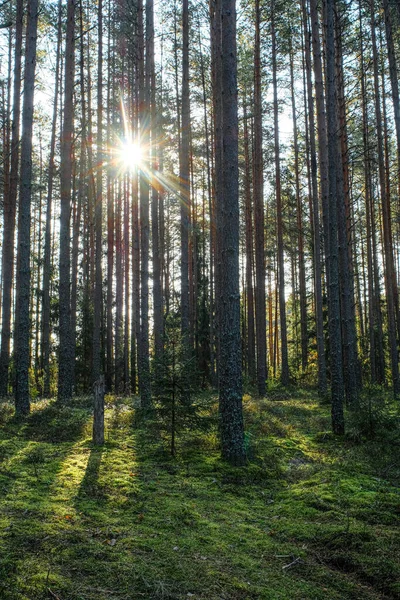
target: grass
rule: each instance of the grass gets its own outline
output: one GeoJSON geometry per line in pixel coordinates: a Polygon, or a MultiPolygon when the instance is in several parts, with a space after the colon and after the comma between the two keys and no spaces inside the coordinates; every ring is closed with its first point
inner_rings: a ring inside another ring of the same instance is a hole
{"type": "Polygon", "coordinates": [[[154,425],[145,429],[129,399],[108,398],[106,417],[106,442],[100,450],[91,445],[90,399],[77,399],[71,407],[60,409],[50,402],[37,402],[27,421],[17,422],[8,404],[0,405],[0,599],[5,600],[95,600],[152,598],[208,600],[225,599],[314,600],[400,598],[400,542],[398,531],[400,512],[399,429],[369,440],[356,436],[351,426],[349,435],[342,440],[329,434],[329,407],[320,406],[311,392],[302,391],[267,401],[244,397],[249,465],[236,470],[220,462],[215,424],[217,412],[215,397],[200,398],[209,426],[179,435],[177,459],[170,458],[162,431],[154,425]]]}

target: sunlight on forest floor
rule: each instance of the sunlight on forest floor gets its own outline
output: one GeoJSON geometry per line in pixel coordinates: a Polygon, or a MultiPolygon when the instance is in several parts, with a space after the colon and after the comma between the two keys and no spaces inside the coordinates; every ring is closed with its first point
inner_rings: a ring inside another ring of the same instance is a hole
{"type": "Polygon", "coordinates": [[[5,600],[32,600],[56,597],[62,600],[92,600],[149,598],[190,599],[307,599],[396,598],[400,592],[400,543],[398,531],[400,511],[398,442],[398,428],[381,441],[360,438],[350,426],[348,435],[341,441],[330,433],[329,407],[319,405],[313,393],[300,391],[292,398],[284,396],[261,401],[245,395],[244,402],[249,465],[237,470],[221,463],[217,441],[215,397],[207,396],[207,427],[181,433],[178,439],[178,456],[174,460],[168,455],[165,434],[154,420],[147,427],[136,417],[131,399],[107,397],[106,443],[99,449],[91,445],[90,398],[76,398],[72,407],[58,408],[51,402],[36,403],[26,422],[16,422],[8,405],[0,404],[0,597],[5,600]]]}

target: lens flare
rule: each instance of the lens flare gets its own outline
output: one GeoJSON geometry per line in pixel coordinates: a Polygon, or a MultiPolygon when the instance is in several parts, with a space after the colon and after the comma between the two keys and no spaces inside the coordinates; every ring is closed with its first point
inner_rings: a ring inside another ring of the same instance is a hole
{"type": "Polygon", "coordinates": [[[142,158],[142,150],[139,144],[133,143],[123,143],[119,152],[121,161],[127,169],[132,169],[140,165],[142,158]]]}

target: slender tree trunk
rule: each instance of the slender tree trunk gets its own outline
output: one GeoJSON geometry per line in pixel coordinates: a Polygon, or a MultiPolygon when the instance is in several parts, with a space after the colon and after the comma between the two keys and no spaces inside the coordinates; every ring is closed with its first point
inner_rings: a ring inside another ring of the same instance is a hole
{"type": "MultiPolygon", "coordinates": [[[[208,119],[207,110],[207,94],[205,78],[205,71],[201,40],[201,31],[199,22],[199,41],[200,61],[202,85],[204,120],[204,125],[206,149],[207,175],[208,206],[210,223],[213,224],[213,194],[211,178],[211,163],[210,140],[208,119]]],[[[213,250],[215,246],[214,242],[215,230],[211,224],[209,235],[210,254],[209,259],[209,335],[210,361],[210,381],[215,384],[215,367],[214,344],[214,339],[215,335],[214,330],[214,255],[213,250]]]]}
{"type": "Polygon", "coordinates": [[[163,328],[163,309],[160,242],[159,221],[159,191],[160,185],[156,179],[156,174],[159,168],[157,157],[158,150],[157,146],[159,135],[159,128],[158,123],[162,120],[157,116],[156,95],[156,84],[154,54],[154,20],[153,9],[149,13],[147,25],[149,27],[148,44],[151,94],[151,105],[150,109],[151,113],[151,170],[153,174],[151,197],[152,239],[153,287],[154,340],[154,349],[156,362],[162,358],[163,350],[163,339],[164,335],[163,328]]]}
{"type": "Polygon", "coordinates": [[[294,141],[295,175],[297,228],[298,232],[298,253],[299,275],[300,316],[301,340],[301,362],[303,371],[307,370],[308,356],[308,338],[307,315],[306,278],[305,266],[304,247],[303,212],[302,201],[300,195],[299,153],[297,120],[294,81],[293,54],[291,47],[290,52],[291,95],[292,97],[292,112],[294,141]]]}
{"type": "Polygon", "coordinates": [[[117,192],[115,222],[115,244],[116,266],[116,305],[115,328],[115,350],[114,354],[115,358],[115,392],[120,395],[123,390],[123,255],[122,232],[122,214],[123,192],[123,182],[119,180],[117,192]]]}
{"type": "Polygon", "coordinates": [[[130,213],[129,208],[130,186],[130,177],[127,173],[124,183],[124,192],[123,196],[124,200],[123,211],[124,218],[123,231],[123,246],[124,268],[124,336],[123,351],[124,373],[124,393],[128,396],[130,389],[129,358],[129,341],[130,318],[129,301],[130,279],[130,258],[129,237],[130,213]]]}
{"type": "Polygon", "coordinates": [[[385,27],[387,47],[392,94],[397,146],[397,157],[398,169],[397,173],[398,181],[398,192],[400,198],[400,102],[397,63],[393,37],[392,19],[391,16],[389,2],[388,0],[382,0],[384,9],[385,27]]]}
{"type": "Polygon", "coordinates": [[[190,201],[190,183],[189,179],[190,163],[190,115],[189,92],[189,17],[188,0],[183,0],[182,25],[182,105],[182,117],[180,155],[180,174],[181,196],[181,325],[183,340],[187,353],[189,345],[189,223],[190,201]]]}
{"type": "Polygon", "coordinates": [[[254,193],[255,246],[256,283],[255,288],[256,312],[257,370],[257,383],[259,396],[264,396],[266,391],[266,380],[267,376],[266,365],[267,361],[266,346],[266,309],[265,286],[265,260],[264,237],[264,213],[263,190],[263,158],[262,135],[262,102],[261,79],[260,40],[260,22],[261,18],[260,1],[256,0],[255,7],[255,31],[254,54],[254,179],[253,187],[254,193]]]}
{"type": "MultiPolygon", "coordinates": [[[[132,339],[135,338],[135,344],[132,343],[132,352],[134,347],[137,349],[140,345],[140,241],[139,218],[138,195],[138,172],[135,168],[132,177],[132,253],[132,339]]],[[[137,361],[133,359],[131,364],[132,372],[132,379],[131,383],[132,393],[135,393],[137,389],[137,374],[136,369],[137,361]]]]}
{"type": "Polygon", "coordinates": [[[103,370],[102,362],[101,326],[102,304],[102,198],[103,173],[102,169],[103,153],[103,85],[103,1],[98,0],[98,45],[97,66],[98,70],[97,79],[97,158],[96,181],[95,208],[95,275],[94,308],[93,343],[93,382],[98,381],[103,370]]]}
{"type": "Polygon", "coordinates": [[[256,383],[256,363],[255,350],[256,346],[255,331],[254,306],[253,271],[253,265],[254,261],[253,254],[254,250],[253,237],[253,213],[251,204],[251,172],[249,142],[247,104],[247,97],[244,100],[245,109],[244,120],[244,144],[245,166],[245,217],[246,273],[247,325],[247,363],[249,379],[251,384],[256,383]]]}
{"type": "Polygon", "coordinates": [[[390,205],[387,195],[385,173],[385,165],[382,126],[382,116],[379,83],[378,57],[376,39],[374,0],[370,0],[371,22],[371,35],[373,55],[374,87],[376,123],[377,134],[379,179],[382,209],[383,231],[383,240],[385,264],[385,277],[388,323],[388,330],[389,346],[392,375],[393,391],[396,398],[400,393],[400,387],[396,330],[395,305],[393,285],[394,281],[394,264],[392,244],[392,235],[390,205]]]}
{"type": "Polygon", "coordinates": [[[8,193],[4,197],[4,217],[2,259],[2,319],[0,365],[0,397],[5,397],[8,393],[11,327],[12,289],[14,266],[14,245],[18,180],[19,158],[21,76],[21,61],[23,26],[23,0],[17,0],[15,17],[16,21],[14,70],[13,83],[13,116],[11,140],[11,167],[9,177],[9,186],[8,193]]]}
{"type": "Polygon", "coordinates": [[[59,92],[61,43],[62,35],[62,9],[61,0],[59,0],[58,9],[57,43],[55,85],[50,150],[48,173],[47,203],[46,214],[43,277],[42,325],[41,347],[42,353],[42,369],[44,381],[43,388],[43,393],[45,397],[50,397],[50,288],[51,266],[51,226],[53,195],[53,188],[55,172],[55,151],[59,92]]]}
{"type": "Polygon", "coordinates": [[[30,267],[31,250],[30,242],[32,181],[32,162],[34,93],[36,57],[38,11],[38,0],[29,0],[28,4],[24,78],[24,91],[22,121],[21,159],[19,210],[18,229],[17,307],[16,336],[16,388],[15,405],[17,414],[25,414],[29,412],[30,408],[29,373],[30,361],[30,312],[29,308],[31,276],[30,267]]]}
{"type": "MultiPolygon", "coordinates": [[[[105,379],[106,389],[109,393],[113,387],[113,299],[114,295],[113,290],[114,246],[114,202],[111,170],[109,168],[107,171],[107,273],[106,328],[106,375],[105,379]]],[[[111,89],[113,81],[112,68],[114,60],[114,54],[111,59],[111,43],[109,43],[107,60],[108,64],[107,105],[107,147],[111,146],[111,114],[114,108],[114,94],[111,96],[111,89]]],[[[111,18],[108,28],[108,37],[111,38],[111,18]]]]}
{"type": "Polygon", "coordinates": [[[72,362],[74,341],[71,336],[70,273],[70,223],[72,176],[72,153],[73,119],[74,62],[75,8],[75,0],[68,0],[67,7],[67,21],[65,55],[64,112],[61,151],[61,205],[60,228],[60,270],[59,293],[60,327],[58,398],[59,402],[65,402],[72,396],[71,375],[75,368],[72,362]]]}
{"type": "Polygon", "coordinates": [[[302,0],[303,25],[304,30],[307,94],[309,133],[311,172],[312,213],[314,260],[315,312],[318,362],[318,388],[321,396],[325,396],[327,392],[327,379],[324,340],[323,317],[322,278],[321,249],[320,218],[320,210],[318,193],[317,170],[317,159],[313,94],[311,72],[311,37],[308,25],[308,20],[305,0],[302,0]]]}
{"type": "Polygon", "coordinates": [[[279,304],[281,335],[281,354],[282,358],[281,375],[281,382],[284,386],[288,385],[290,380],[288,358],[286,313],[285,290],[284,255],[283,234],[283,225],[281,185],[280,149],[277,83],[276,39],[275,22],[275,0],[273,0],[272,9],[271,31],[272,35],[272,58],[273,80],[274,112],[274,134],[275,156],[275,175],[276,197],[277,225],[278,251],[278,275],[279,297],[279,304]]]}
{"type": "MultiPolygon", "coordinates": [[[[140,176],[140,225],[141,231],[140,235],[141,249],[141,332],[139,381],[142,406],[145,410],[150,406],[151,400],[150,370],[149,359],[149,187],[146,174],[142,172],[140,176]]],[[[143,24],[143,9],[139,0],[139,14],[138,18],[139,36],[139,105],[141,136],[141,143],[144,150],[144,161],[148,163],[149,132],[148,128],[151,97],[151,90],[150,63],[148,53],[146,63],[146,76],[144,76],[144,47],[143,24]]],[[[148,43],[149,32],[147,28],[147,24],[153,9],[153,0],[146,0],[146,47],[148,43]]]]}

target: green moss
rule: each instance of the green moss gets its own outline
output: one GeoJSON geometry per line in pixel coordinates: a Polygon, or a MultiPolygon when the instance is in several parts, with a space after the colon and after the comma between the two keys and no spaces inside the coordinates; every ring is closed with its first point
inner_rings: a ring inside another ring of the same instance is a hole
{"type": "Polygon", "coordinates": [[[179,456],[173,460],[165,450],[162,438],[134,416],[134,402],[107,397],[106,416],[106,444],[101,448],[92,447],[90,440],[91,425],[88,399],[78,399],[71,408],[58,408],[51,402],[35,403],[33,414],[24,422],[15,422],[9,409],[1,411],[3,422],[0,432],[0,597],[5,600],[38,600],[50,597],[49,589],[60,598],[108,600],[112,598],[234,599],[303,600],[399,597],[400,568],[395,559],[400,553],[397,531],[400,517],[399,473],[393,446],[373,440],[361,443],[320,433],[329,427],[329,407],[321,407],[308,392],[297,392],[294,397],[276,387],[274,400],[255,400],[248,395],[244,400],[249,465],[234,470],[219,459],[215,397],[201,398],[201,406],[208,425],[196,431],[183,431],[178,440],[179,456]]]}

